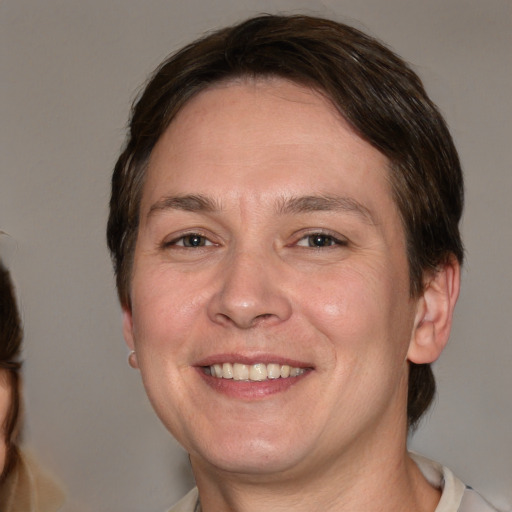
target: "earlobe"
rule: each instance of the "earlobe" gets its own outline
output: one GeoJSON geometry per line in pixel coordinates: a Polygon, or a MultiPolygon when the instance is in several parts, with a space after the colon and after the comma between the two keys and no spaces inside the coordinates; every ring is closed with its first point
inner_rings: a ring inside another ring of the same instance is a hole
{"type": "Polygon", "coordinates": [[[133,330],[133,320],[131,311],[127,308],[123,308],[123,335],[126,343],[130,350],[129,361],[130,366],[134,368],[138,368],[138,364],[136,356],[134,339],[133,330]]]}
{"type": "Polygon", "coordinates": [[[413,332],[407,356],[409,361],[419,364],[431,363],[438,358],[446,345],[450,334],[454,309],[460,291],[460,264],[453,256],[433,274],[429,275],[424,291],[418,302],[413,332]]]}

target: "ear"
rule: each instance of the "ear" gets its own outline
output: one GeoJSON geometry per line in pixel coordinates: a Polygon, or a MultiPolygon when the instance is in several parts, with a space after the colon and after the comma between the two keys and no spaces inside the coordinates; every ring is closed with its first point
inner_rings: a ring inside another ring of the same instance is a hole
{"type": "Polygon", "coordinates": [[[414,327],[407,356],[408,360],[417,364],[431,363],[439,357],[446,345],[450,334],[454,309],[460,291],[460,264],[454,256],[447,261],[437,271],[429,276],[422,295],[418,301],[414,327]]]}
{"type": "Polygon", "coordinates": [[[127,307],[123,307],[123,322],[123,335],[126,343],[131,352],[128,358],[129,364],[134,368],[138,368],[138,364],[136,356],[133,329],[133,319],[131,310],[127,307]]]}

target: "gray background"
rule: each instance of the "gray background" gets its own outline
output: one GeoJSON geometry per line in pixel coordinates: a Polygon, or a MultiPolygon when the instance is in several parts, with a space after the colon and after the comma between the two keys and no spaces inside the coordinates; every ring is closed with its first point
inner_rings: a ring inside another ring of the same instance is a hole
{"type": "Polygon", "coordinates": [[[150,71],[170,52],[207,30],[262,12],[302,12],[325,15],[353,24],[382,39],[414,65],[447,118],[459,148],[467,179],[467,205],[463,228],[468,257],[451,343],[435,368],[439,385],[438,401],[412,442],[414,448],[451,466],[461,478],[486,494],[498,506],[507,510],[512,504],[512,307],[511,139],[511,102],[512,4],[510,0],[386,0],[276,1],[226,0],[150,1],[122,0],[0,0],[0,144],[0,227],[12,236],[0,238],[0,251],[13,271],[21,301],[26,331],[26,361],[27,443],[67,486],[73,511],[163,511],[191,485],[186,456],[161,426],[147,402],[137,373],[128,368],[109,260],[104,241],[110,173],[123,140],[129,105],[150,71]]]}

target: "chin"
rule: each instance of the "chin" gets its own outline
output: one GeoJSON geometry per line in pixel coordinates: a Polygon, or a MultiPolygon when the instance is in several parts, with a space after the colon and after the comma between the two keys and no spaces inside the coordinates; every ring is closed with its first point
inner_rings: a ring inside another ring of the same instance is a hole
{"type": "MultiPolygon", "coordinates": [[[[202,466],[205,462],[208,466],[215,468],[216,471],[256,477],[261,476],[268,476],[285,473],[291,470],[295,467],[294,461],[290,460],[290,454],[286,454],[286,457],[281,454],[271,453],[260,453],[256,454],[248,452],[239,452],[231,457],[226,454],[207,454],[207,458],[200,455],[196,456],[203,459],[202,466]]],[[[191,456],[192,466],[194,467],[195,458],[191,456]]]]}
{"type": "Polygon", "coordinates": [[[244,439],[233,439],[230,435],[229,439],[217,440],[195,448],[189,451],[193,467],[195,461],[225,472],[249,475],[269,475],[286,472],[296,467],[303,457],[303,450],[298,454],[297,446],[304,448],[304,444],[297,441],[292,442],[293,437],[274,439],[262,438],[248,436],[244,439]]]}

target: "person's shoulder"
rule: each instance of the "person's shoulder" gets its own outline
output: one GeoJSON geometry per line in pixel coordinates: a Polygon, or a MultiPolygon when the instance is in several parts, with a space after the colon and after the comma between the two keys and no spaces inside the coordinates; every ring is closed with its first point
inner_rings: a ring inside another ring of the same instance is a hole
{"type": "Polygon", "coordinates": [[[415,453],[410,453],[410,455],[431,485],[441,491],[441,498],[435,512],[499,512],[479,494],[456,477],[450,469],[436,462],[415,453]]]}
{"type": "Polygon", "coordinates": [[[184,497],[171,508],[168,512],[198,512],[199,510],[197,506],[198,504],[198,492],[197,488],[193,488],[192,490],[187,493],[184,497]]]}
{"type": "Polygon", "coordinates": [[[458,512],[497,512],[499,511],[495,508],[480,495],[480,494],[469,487],[465,489],[458,512]]]}
{"type": "Polygon", "coordinates": [[[0,503],[2,512],[20,512],[33,511],[56,512],[60,510],[65,501],[65,495],[60,484],[38,462],[32,453],[20,449],[18,459],[15,468],[3,483],[0,489],[0,503]]]}

